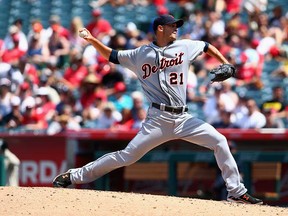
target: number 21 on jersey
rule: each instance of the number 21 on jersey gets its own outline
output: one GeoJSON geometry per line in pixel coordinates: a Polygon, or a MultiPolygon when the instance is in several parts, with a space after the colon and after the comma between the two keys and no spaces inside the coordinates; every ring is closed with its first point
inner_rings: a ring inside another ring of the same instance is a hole
{"type": "Polygon", "coordinates": [[[169,75],[170,80],[170,84],[173,85],[179,85],[177,84],[183,85],[183,74],[182,72],[178,74],[177,72],[171,72],[169,75]]]}

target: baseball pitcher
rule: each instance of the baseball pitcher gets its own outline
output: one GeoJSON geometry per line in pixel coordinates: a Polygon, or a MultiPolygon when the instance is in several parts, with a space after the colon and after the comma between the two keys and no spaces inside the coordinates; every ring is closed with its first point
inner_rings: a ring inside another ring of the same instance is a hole
{"type": "Polygon", "coordinates": [[[54,187],[66,187],[72,184],[81,184],[91,182],[117,168],[133,164],[149,151],[163,143],[175,139],[181,139],[213,150],[218,165],[222,173],[222,176],[226,183],[228,194],[227,201],[255,204],[263,204],[262,200],[253,197],[247,193],[247,189],[240,181],[240,177],[236,163],[229,149],[226,138],[210,125],[188,113],[188,109],[186,105],[186,94],[188,71],[189,65],[200,55],[204,52],[218,60],[221,65],[216,72],[214,70],[215,77],[213,81],[222,81],[234,75],[236,70],[219,51],[214,46],[203,41],[195,41],[187,39],[177,40],[177,29],[183,25],[184,20],[176,20],[172,15],[163,15],[156,18],[153,23],[153,27],[156,40],[148,45],[144,45],[135,49],[131,50],[116,51],[108,47],[92,36],[86,28],[80,30],[80,36],[93,45],[104,58],[116,64],[120,64],[134,72],[137,76],[142,86],[145,95],[150,105],[148,110],[146,119],[137,135],[132,139],[125,149],[107,154],[96,160],[80,168],[71,169],[66,172],[55,177],[53,183],[54,187]]]}

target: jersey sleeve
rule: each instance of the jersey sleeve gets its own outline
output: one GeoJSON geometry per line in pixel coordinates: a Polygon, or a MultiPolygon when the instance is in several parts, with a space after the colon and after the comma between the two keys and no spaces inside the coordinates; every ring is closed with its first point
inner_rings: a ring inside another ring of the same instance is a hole
{"type": "Polygon", "coordinates": [[[138,49],[134,49],[132,50],[123,50],[118,51],[118,60],[119,62],[122,66],[127,68],[135,72],[137,68],[137,57],[138,49]]]}
{"type": "Polygon", "coordinates": [[[188,50],[189,60],[193,61],[196,58],[203,53],[205,48],[207,45],[204,41],[194,40],[196,41],[192,40],[183,40],[186,45],[188,50]]]}

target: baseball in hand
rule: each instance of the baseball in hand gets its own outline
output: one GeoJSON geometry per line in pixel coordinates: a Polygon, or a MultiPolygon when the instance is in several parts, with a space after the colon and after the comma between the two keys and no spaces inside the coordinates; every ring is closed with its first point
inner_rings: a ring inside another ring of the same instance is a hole
{"type": "Polygon", "coordinates": [[[82,38],[84,38],[88,36],[88,32],[85,30],[83,30],[79,32],[79,36],[82,38]]]}

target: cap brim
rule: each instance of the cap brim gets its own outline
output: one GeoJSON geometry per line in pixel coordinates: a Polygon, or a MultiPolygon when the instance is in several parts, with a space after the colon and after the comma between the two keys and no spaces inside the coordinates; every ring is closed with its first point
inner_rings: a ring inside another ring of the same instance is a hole
{"type": "Polygon", "coordinates": [[[177,28],[181,27],[184,23],[185,22],[181,19],[177,20],[173,22],[167,23],[168,24],[172,24],[176,23],[177,28]]]}
{"type": "Polygon", "coordinates": [[[183,27],[184,21],[181,19],[176,21],[177,28],[181,27],[182,25],[183,27]]]}

